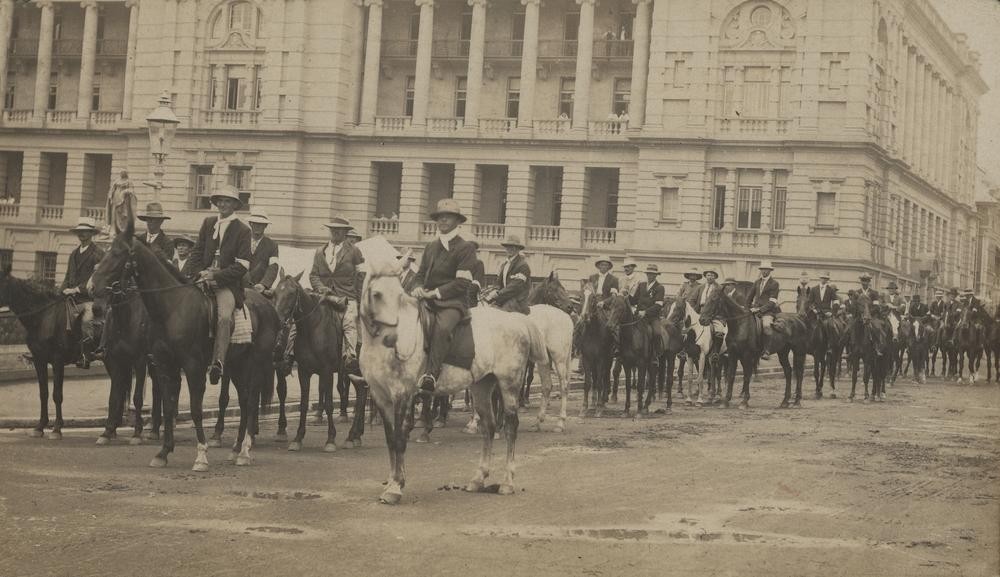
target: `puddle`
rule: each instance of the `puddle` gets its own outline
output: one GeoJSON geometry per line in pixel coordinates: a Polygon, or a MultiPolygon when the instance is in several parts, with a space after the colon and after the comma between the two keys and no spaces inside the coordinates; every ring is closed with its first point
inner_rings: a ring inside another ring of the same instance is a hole
{"type": "Polygon", "coordinates": [[[250,525],[245,522],[231,521],[215,519],[190,519],[181,521],[167,521],[155,524],[158,526],[179,529],[191,534],[206,534],[219,533],[249,535],[265,538],[280,539],[328,539],[329,535],[323,532],[304,527],[289,525],[250,525]]]}
{"type": "Polygon", "coordinates": [[[258,527],[247,527],[247,532],[257,532],[273,534],[296,535],[300,535],[305,532],[301,529],[290,527],[262,526],[258,527]]]}
{"type": "Polygon", "coordinates": [[[239,491],[231,491],[227,494],[234,496],[247,498],[251,498],[267,500],[287,500],[296,501],[322,499],[322,495],[314,493],[309,493],[297,491],[293,492],[239,491]]]}

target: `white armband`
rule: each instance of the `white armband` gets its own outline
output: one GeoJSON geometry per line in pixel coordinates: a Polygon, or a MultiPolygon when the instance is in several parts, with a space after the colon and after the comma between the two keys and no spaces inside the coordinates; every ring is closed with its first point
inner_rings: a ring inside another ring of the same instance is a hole
{"type": "Polygon", "coordinates": [[[269,267],[271,265],[275,265],[279,263],[278,258],[277,256],[271,256],[268,262],[269,267]]]}
{"type": "Polygon", "coordinates": [[[527,278],[524,274],[520,273],[516,273],[510,277],[512,281],[513,280],[520,280],[526,282],[527,282],[527,278]]]}
{"type": "Polygon", "coordinates": [[[665,305],[664,304],[664,301],[655,301],[654,304],[661,306],[665,305]]]}
{"type": "Polygon", "coordinates": [[[245,268],[249,270],[250,266],[250,265],[249,261],[242,259],[235,259],[235,262],[241,265],[245,268]]]}
{"type": "Polygon", "coordinates": [[[771,303],[778,304],[778,300],[775,298],[770,298],[769,300],[771,303]]]}
{"type": "Polygon", "coordinates": [[[473,279],[471,271],[459,270],[456,274],[456,279],[463,279],[467,280],[472,281],[473,279]]]}

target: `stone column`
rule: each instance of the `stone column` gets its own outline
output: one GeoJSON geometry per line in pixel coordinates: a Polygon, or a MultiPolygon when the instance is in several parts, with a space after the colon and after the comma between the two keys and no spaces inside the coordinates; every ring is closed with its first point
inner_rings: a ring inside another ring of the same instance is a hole
{"type": "Polygon", "coordinates": [[[380,59],[383,0],[363,0],[368,9],[367,38],[365,48],[364,72],[361,97],[360,120],[361,125],[373,125],[377,109],[378,89],[380,74],[380,59]]]}
{"type": "Polygon", "coordinates": [[[564,166],[560,219],[560,245],[567,247],[580,247],[582,242],[582,229],[585,223],[586,201],[586,171],[584,166],[580,165],[564,166]]]}
{"type": "Polygon", "coordinates": [[[403,240],[421,240],[422,223],[429,218],[426,208],[428,196],[427,175],[423,161],[406,160],[403,164],[401,183],[399,222],[399,234],[403,240]]]}
{"type": "Polygon", "coordinates": [[[38,210],[41,203],[42,160],[41,152],[34,150],[26,150],[23,155],[21,193],[18,218],[19,222],[36,223],[38,210]]]}
{"type": "Polygon", "coordinates": [[[525,7],[525,21],[522,48],[518,118],[518,127],[524,129],[531,129],[533,122],[533,110],[537,70],[538,42],[539,13],[541,0],[520,0],[525,7]]]}
{"type": "Polygon", "coordinates": [[[83,30],[83,37],[77,107],[77,119],[87,121],[90,115],[92,104],[92,90],[95,68],[97,45],[98,14],[97,0],[82,0],[81,5],[85,11],[83,30]]]}
{"type": "Polygon", "coordinates": [[[467,74],[467,88],[465,112],[465,126],[474,129],[478,126],[479,113],[482,89],[485,42],[485,32],[487,0],[468,0],[468,4],[472,7],[472,21],[467,74]]]}
{"type": "Polygon", "coordinates": [[[914,133],[912,141],[913,147],[911,162],[911,168],[915,173],[919,173],[923,170],[924,122],[924,114],[925,104],[923,87],[924,85],[924,73],[925,71],[923,58],[916,54],[915,59],[914,98],[915,102],[912,116],[914,133]]]}
{"type": "Polygon", "coordinates": [[[633,54],[629,116],[629,128],[641,128],[645,121],[645,112],[648,75],[649,71],[651,0],[632,0],[636,7],[636,15],[633,27],[633,54]]]}
{"type": "Polygon", "coordinates": [[[930,87],[933,74],[929,64],[925,63],[922,72],[922,84],[923,104],[920,114],[922,126],[921,129],[921,173],[925,178],[929,178],[931,161],[931,135],[933,130],[932,121],[931,123],[933,101],[930,87]]]}
{"type": "Polygon", "coordinates": [[[480,201],[477,165],[473,162],[467,161],[456,162],[453,186],[453,197],[460,205],[471,223],[478,221],[480,201]]]}
{"type": "Polygon", "coordinates": [[[135,71],[135,63],[137,46],[138,34],[139,0],[126,0],[126,6],[129,10],[129,22],[127,44],[127,50],[124,77],[122,116],[123,119],[132,119],[132,114],[135,71]]]}
{"type": "Polygon", "coordinates": [[[528,227],[531,223],[534,203],[534,193],[531,178],[531,170],[529,164],[511,164],[508,168],[508,180],[505,222],[506,233],[519,235],[523,241],[527,239],[528,227]]]}
{"type": "Polygon", "coordinates": [[[594,7],[596,0],[575,0],[580,6],[580,15],[578,31],[576,69],[573,110],[572,127],[577,130],[587,131],[589,123],[589,117],[592,62],[594,39],[594,7]]]}
{"type": "Polygon", "coordinates": [[[48,90],[50,79],[54,29],[54,9],[52,0],[38,0],[37,5],[41,10],[41,16],[39,40],[37,53],[35,87],[33,106],[33,112],[36,123],[44,121],[47,108],[48,90]]]}
{"type": "Polygon", "coordinates": [[[426,124],[427,112],[429,97],[429,87],[431,79],[431,67],[433,35],[434,0],[416,0],[416,4],[420,7],[419,24],[415,72],[414,100],[411,124],[415,126],[422,126],[426,124]]]}
{"type": "Polygon", "coordinates": [[[0,98],[4,97],[6,93],[8,65],[13,22],[14,4],[14,0],[0,0],[0,98]]]}
{"type": "Polygon", "coordinates": [[[350,67],[353,72],[352,103],[350,112],[345,115],[345,125],[356,125],[360,123],[360,117],[364,76],[365,24],[367,10],[363,0],[354,0],[352,19],[353,25],[350,58],[350,67]]]}

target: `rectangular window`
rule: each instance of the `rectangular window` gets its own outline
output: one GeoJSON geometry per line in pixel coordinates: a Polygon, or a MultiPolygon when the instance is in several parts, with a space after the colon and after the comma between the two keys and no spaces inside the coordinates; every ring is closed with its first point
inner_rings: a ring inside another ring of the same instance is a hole
{"type": "Polygon", "coordinates": [[[47,107],[48,110],[56,110],[58,94],[58,74],[53,72],[50,76],[50,80],[48,96],[47,107]]]}
{"type": "Polygon", "coordinates": [[[516,119],[519,113],[520,77],[509,77],[507,84],[506,117],[512,119],[516,119]]]}
{"type": "Polygon", "coordinates": [[[252,167],[248,166],[230,166],[229,169],[228,183],[236,188],[238,192],[243,205],[239,210],[247,212],[250,208],[252,186],[252,167]]]}
{"type": "Polygon", "coordinates": [[[712,230],[720,230],[724,228],[725,224],[726,185],[716,185],[713,196],[712,219],[712,230]]]}
{"type": "Polygon", "coordinates": [[[836,197],[835,193],[829,192],[818,192],[816,204],[816,226],[821,227],[833,227],[836,222],[836,197]]]}
{"type": "Polygon", "coordinates": [[[771,69],[767,67],[746,67],[744,71],[744,94],[743,115],[749,117],[769,117],[770,90],[771,84],[771,69]]]}
{"type": "Polygon", "coordinates": [[[522,55],[522,51],[524,35],[525,21],[525,12],[514,12],[512,16],[511,27],[511,56],[518,57],[522,55]]]}
{"type": "Polygon", "coordinates": [[[660,220],[667,221],[674,221],[680,219],[679,206],[679,190],[675,187],[661,187],[661,197],[660,220]]]}
{"type": "Polygon", "coordinates": [[[92,87],[91,100],[92,98],[91,106],[91,110],[98,111],[101,109],[101,75],[99,72],[95,72],[92,87]]]}
{"type": "Polygon", "coordinates": [[[558,105],[560,118],[572,118],[573,108],[573,99],[575,87],[575,77],[565,77],[560,79],[559,105],[558,105]]]}
{"type": "Polygon", "coordinates": [[[779,231],[783,231],[786,226],[787,194],[787,188],[783,187],[775,187],[773,195],[773,203],[772,230],[779,231]]]}
{"type": "MultiPolygon", "coordinates": [[[[633,40],[633,31],[635,16],[633,13],[620,13],[618,16],[617,31],[618,35],[617,39],[622,41],[633,40]]],[[[628,54],[622,54],[623,56],[628,54]]]]}
{"type": "Polygon", "coordinates": [[[57,253],[53,252],[36,252],[35,267],[35,271],[34,275],[35,279],[54,287],[56,284],[56,269],[57,253]]]}
{"type": "Polygon", "coordinates": [[[832,90],[840,90],[846,83],[846,74],[841,61],[834,60],[829,63],[827,83],[828,88],[832,90]]]}
{"type": "Polygon", "coordinates": [[[742,229],[760,229],[761,219],[761,209],[762,189],[758,187],[739,187],[736,200],[737,212],[737,228],[742,229]]]}
{"type": "Polygon", "coordinates": [[[415,76],[408,76],[406,79],[404,95],[404,115],[409,117],[413,115],[415,84],[415,76]]]}
{"type": "Polygon", "coordinates": [[[213,165],[192,165],[191,168],[190,178],[192,194],[194,202],[194,208],[201,210],[208,210],[212,208],[210,198],[213,189],[212,178],[213,165]]]}
{"type": "Polygon", "coordinates": [[[689,70],[685,60],[675,60],[673,68],[673,86],[676,88],[685,88],[688,86],[689,80],[688,74],[689,70]]]}
{"type": "Polygon", "coordinates": [[[467,77],[457,77],[455,95],[455,117],[460,118],[465,118],[465,113],[467,90],[467,77]]]}
{"type": "Polygon", "coordinates": [[[419,12],[415,12],[411,14],[409,24],[409,38],[410,42],[409,47],[409,56],[416,56],[419,36],[420,18],[419,12]]]}
{"type": "Polygon", "coordinates": [[[235,110],[239,109],[240,99],[240,95],[243,91],[241,79],[239,78],[229,78],[227,82],[226,103],[226,109],[231,110],[235,110]]]}
{"type": "Polygon", "coordinates": [[[564,27],[562,56],[573,57],[577,56],[577,45],[579,30],[580,14],[577,12],[565,14],[564,19],[564,27]]]}
{"type": "Polygon", "coordinates": [[[15,80],[16,76],[12,70],[8,76],[8,81],[6,91],[4,95],[4,109],[15,109],[16,99],[15,101],[16,87],[15,80]]]}
{"type": "Polygon", "coordinates": [[[253,29],[252,6],[249,2],[240,2],[230,5],[229,23],[230,30],[238,30],[249,31],[253,29]]]}
{"type": "Polygon", "coordinates": [[[12,267],[13,261],[13,249],[0,249],[0,271],[5,271],[12,267]]]}
{"type": "Polygon", "coordinates": [[[614,81],[613,106],[613,111],[615,115],[619,116],[628,114],[629,110],[631,83],[631,78],[616,78],[614,81]]]}
{"type": "Polygon", "coordinates": [[[461,56],[468,56],[471,38],[472,28],[472,14],[470,10],[462,13],[460,33],[459,51],[461,56]]]}

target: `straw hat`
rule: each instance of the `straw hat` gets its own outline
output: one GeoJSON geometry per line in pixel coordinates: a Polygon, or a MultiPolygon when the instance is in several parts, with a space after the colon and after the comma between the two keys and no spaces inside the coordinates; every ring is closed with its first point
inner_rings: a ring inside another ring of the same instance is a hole
{"type": "Polygon", "coordinates": [[[68,229],[72,232],[89,232],[95,234],[101,231],[93,219],[88,217],[80,217],[75,227],[68,229]]]}
{"type": "Polygon", "coordinates": [[[820,274],[819,277],[820,279],[824,279],[828,280],[832,277],[830,277],[830,273],[828,271],[820,274]]]}
{"type": "Polygon", "coordinates": [[[594,262],[595,266],[601,263],[601,262],[605,262],[609,264],[609,265],[613,265],[611,258],[605,255],[601,255],[596,258],[594,262]]]}
{"type": "Polygon", "coordinates": [[[758,270],[774,270],[774,268],[770,260],[763,260],[758,267],[758,270]]]}
{"type": "Polygon", "coordinates": [[[646,273],[659,275],[660,273],[656,264],[648,264],[645,270],[646,273]]]}
{"type": "Polygon", "coordinates": [[[709,273],[714,273],[717,279],[720,276],[717,270],[716,270],[712,267],[710,266],[705,268],[702,272],[703,276],[708,274],[709,273]]]}
{"type": "Polygon", "coordinates": [[[871,281],[872,279],[872,275],[866,272],[864,272],[859,276],[859,280],[864,281],[871,281]]]}
{"type": "Polygon", "coordinates": [[[702,273],[697,267],[693,267],[686,272],[682,275],[686,278],[695,277],[693,278],[699,279],[703,277],[702,273]]]}
{"type": "Polygon", "coordinates": [[[447,198],[439,201],[437,205],[437,209],[430,214],[430,219],[436,219],[443,214],[452,214],[458,217],[460,222],[463,223],[467,221],[467,217],[462,213],[461,208],[458,202],[451,198],[447,198]]]}
{"type": "Polygon", "coordinates": [[[361,234],[356,230],[356,229],[352,228],[346,233],[347,238],[355,239],[357,240],[361,240],[362,238],[361,234]]]}
{"type": "Polygon", "coordinates": [[[239,196],[238,190],[233,186],[227,184],[218,189],[215,190],[210,197],[210,201],[214,204],[217,199],[226,198],[236,200],[242,207],[242,201],[239,196]]]}
{"type": "Polygon", "coordinates": [[[267,214],[263,211],[253,211],[247,221],[249,223],[263,224],[267,225],[271,224],[267,214]]]}
{"type": "MultiPolygon", "coordinates": [[[[630,257],[626,257],[623,264],[623,268],[633,266],[631,267],[635,267],[639,265],[638,264],[634,259],[630,257]]],[[[649,272],[648,269],[647,272],[649,272]]]]}
{"type": "Polygon", "coordinates": [[[515,247],[522,251],[525,247],[519,236],[512,234],[507,236],[507,237],[504,241],[499,244],[504,247],[515,247]]]}
{"type": "Polygon", "coordinates": [[[182,235],[177,235],[172,238],[172,241],[175,246],[179,244],[184,243],[194,246],[196,244],[194,239],[190,236],[186,234],[180,234],[182,235]]]}
{"type": "Polygon", "coordinates": [[[167,220],[172,218],[164,213],[161,203],[157,202],[151,202],[147,204],[145,212],[136,216],[140,220],[145,221],[152,219],[167,220]]]}
{"type": "Polygon", "coordinates": [[[341,229],[350,230],[352,226],[349,220],[345,218],[341,217],[333,217],[330,222],[324,224],[328,229],[341,229]]]}

